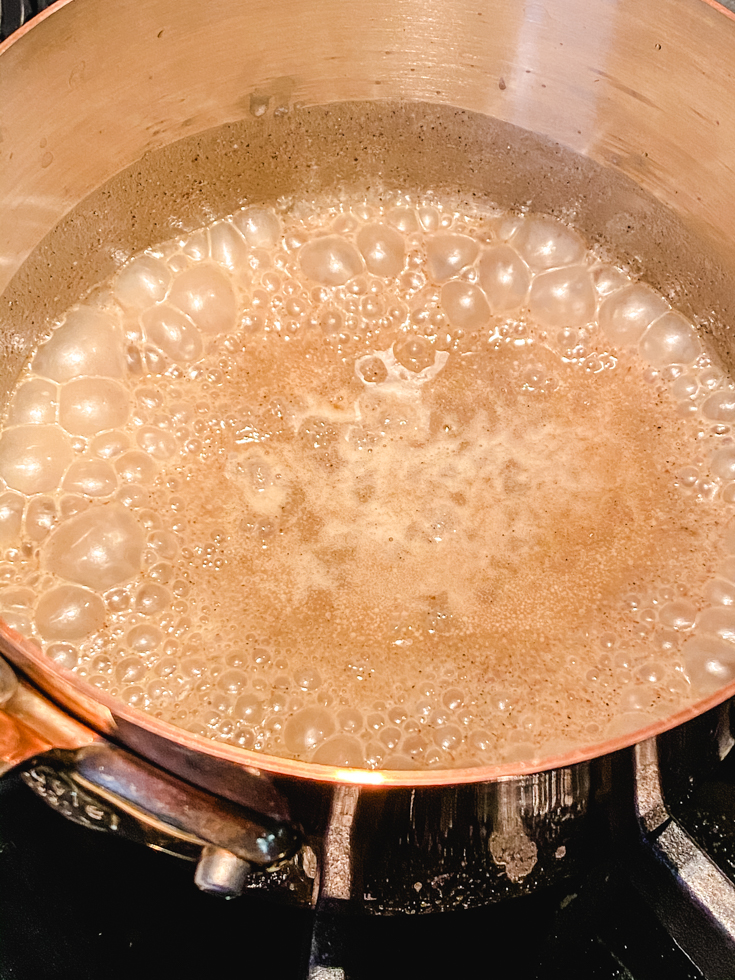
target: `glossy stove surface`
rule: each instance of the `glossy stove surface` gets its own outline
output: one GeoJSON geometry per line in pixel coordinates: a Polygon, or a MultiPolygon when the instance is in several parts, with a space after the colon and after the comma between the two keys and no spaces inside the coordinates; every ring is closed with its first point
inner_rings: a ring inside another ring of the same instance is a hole
{"type": "MultiPolygon", "coordinates": [[[[190,864],[69,823],[31,794],[15,775],[0,784],[0,980],[53,980],[140,977],[236,976],[306,978],[314,915],[308,911],[285,907],[255,894],[227,902],[196,892],[190,864]]],[[[487,964],[487,976],[507,976],[510,962],[515,980],[542,978],[572,980],[707,980],[668,936],[650,907],[632,885],[620,856],[604,856],[586,878],[562,890],[468,913],[379,919],[343,918],[331,926],[339,933],[344,974],[350,980],[384,977],[452,977],[477,975],[477,961],[487,964]]],[[[728,829],[735,830],[735,760],[727,760],[719,774],[705,786],[691,810],[702,825],[708,824],[722,853],[728,829]]],[[[334,971],[323,976],[341,980],[334,971]]]]}

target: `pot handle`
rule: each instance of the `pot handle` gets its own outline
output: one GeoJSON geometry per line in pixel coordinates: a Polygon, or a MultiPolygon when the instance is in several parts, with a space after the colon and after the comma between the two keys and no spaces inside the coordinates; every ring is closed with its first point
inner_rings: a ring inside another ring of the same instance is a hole
{"type": "Polygon", "coordinates": [[[100,736],[74,719],[45,698],[25,681],[19,679],[6,661],[0,658],[0,776],[41,752],[54,747],[72,749],[98,741],[100,736]]]}
{"type": "Polygon", "coordinates": [[[265,870],[293,856],[301,845],[300,836],[290,825],[263,817],[239,805],[195,787],[102,738],[69,716],[16,676],[6,662],[0,659],[0,775],[19,767],[22,780],[47,803],[68,818],[91,829],[108,831],[172,854],[198,861],[194,879],[200,890],[228,898],[241,894],[250,870],[265,870]]]}

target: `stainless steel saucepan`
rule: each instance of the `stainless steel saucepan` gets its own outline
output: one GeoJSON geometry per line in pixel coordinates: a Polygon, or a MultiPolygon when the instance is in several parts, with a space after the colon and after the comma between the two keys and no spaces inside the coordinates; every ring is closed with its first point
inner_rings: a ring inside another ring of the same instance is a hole
{"type": "MultiPolygon", "coordinates": [[[[419,184],[565,217],[664,292],[711,336],[726,365],[733,367],[735,303],[735,19],[706,0],[442,0],[210,0],[62,0],[0,46],[0,388],[4,398],[47,325],[132,253],[251,202],[367,180],[419,184]]],[[[11,628],[3,628],[0,648],[14,668],[0,671],[4,702],[0,730],[5,769],[22,764],[29,784],[70,817],[198,860],[199,885],[226,895],[276,882],[305,903],[321,897],[378,912],[466,907],[526,892],[573,873],[598,845],[594,830],[598,805],[637,800],[650,830],[663,811],[651,776],[659,733],[696,726],[701,753],[722,753],[731,745],[720,708],[735,692],[733,683],[686,711],[611,741],[535,762],[442,771],[357,771],[284,760],[209,741],[120,704],[48,660],[11,628]]]]}

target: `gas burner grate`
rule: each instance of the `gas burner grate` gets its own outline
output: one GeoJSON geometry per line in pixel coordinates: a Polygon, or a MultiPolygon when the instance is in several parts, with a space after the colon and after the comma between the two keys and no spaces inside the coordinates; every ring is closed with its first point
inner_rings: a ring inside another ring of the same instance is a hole
{"type": "MultiPolygon", "coordinates": [[[[0,783],[0,919],[4,928],[0,949],[0,980],[69,980],[94,980],[163,975],[184,977],[207,974],[219,962],[243,961],[249,975],[304,980],[315,917],[311,911],[275,904],[256,893],[228,903],[200,893],[192,886],[188,864],[62,820],[12,775],[0,783]]],[[[372,980],[376,977],[476,975],[476,962],[488,963],[493,948],[506,964],[509,951],[514,955],[513,977],[522,980],[709,980],[676,945],[632,883],[622,860],[605,859],[579,884],[468,912],[406,917],[337,917],[322,919],[317,928],[336,937],[345,980],[372,980]]],[[[735,791],[735,764],[718,778],[735,791]]]]}
{"type": "Polygon", "coordinates": [[[0,0],[0,41],[4,40],[34,16],[51,5],[52,0],[0,0]]]}

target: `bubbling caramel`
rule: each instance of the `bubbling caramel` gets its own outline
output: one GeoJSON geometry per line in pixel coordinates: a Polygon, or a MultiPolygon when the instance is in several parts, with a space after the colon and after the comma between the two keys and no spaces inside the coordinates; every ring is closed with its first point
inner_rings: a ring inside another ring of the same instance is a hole
{"type": "Polygon", "coordinates": [[[366,768],[441,768],[540,758],[645,726],[735,679],[735,532],[729,527],[735,496],[735,388],[704,348],[695,327],[655,292],[590,248],[573,229],[549,217],[467,209],[430,193],[372,193],[244,208],[230,218],[135,257],[62,320],[30,361],[10,400],[0,441],[0,609],[6,622],[36,642],[49,658],[113,696],[191,731],[273,755],[366,768]]]}

